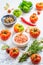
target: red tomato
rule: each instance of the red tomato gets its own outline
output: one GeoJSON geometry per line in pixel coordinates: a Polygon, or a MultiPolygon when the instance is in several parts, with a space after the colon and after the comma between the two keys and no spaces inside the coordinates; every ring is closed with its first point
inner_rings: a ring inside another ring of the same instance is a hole
{"type": "Polygon", "coordinates": [[[43,10],[43,2],[38,2],[40,3],[36,3],[36,9],[39,10],[43,10]]]}
{"type": "Polygon", "coordinates": [[[38,64],[41,60],[41,56],[38,54],[34,54],[31,56],[31,60],[33,64],[38,64]]]}
{"type": "Polygon", "coordinates": [[[11,48],[9,53],[12,58],[16,58],[19,54],[19,50],[16,48],[11,48]]]}
{"type": "Polygon", "coordinates": [[[8,31],[10,30],[2,30],[1,33],[1,38],[2,40],[6,40],[10,37],[11,33],[11,32],[8,31]]]}
{"type": "Polygon", "coordinates": [[[38,19],[38,18],[36,14],[37,13],[33,13],[30,17],[30,21],[33,23],[36,23],[38,19]]]}
{"type": "Polygon", "coordinates": [[[31,28],[30,30],[30,34],[33,38],[37,38],[40,34],[40,30],[39,29],[35,27],[36,28],[31,28]]]}

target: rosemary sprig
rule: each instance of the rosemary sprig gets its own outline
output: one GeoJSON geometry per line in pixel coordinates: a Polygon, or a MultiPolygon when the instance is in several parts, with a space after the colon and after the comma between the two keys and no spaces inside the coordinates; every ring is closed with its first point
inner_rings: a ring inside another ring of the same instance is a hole
{"type": "Polygon", "coordinates": [[[23,62],[27,60],[27,58],[31,56],[31,55],[40,51],[43,49],[43,46],[40,46],[40,43],[43,41],[37,42],[39,41],[35,40],[33,42],[26,52],[27,53],[25,53],[20,57],[19,62],[23,62]]]}

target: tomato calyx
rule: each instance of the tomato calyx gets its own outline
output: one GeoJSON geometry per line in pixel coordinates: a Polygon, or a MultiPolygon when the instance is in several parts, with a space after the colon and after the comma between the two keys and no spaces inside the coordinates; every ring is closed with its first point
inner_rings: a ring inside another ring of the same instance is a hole
{"type": "Polygon", "coordinates": [[[32,31],[37,32],[37,29],[33,28],[35,29],[32,31]]]}
{"type": "Polygon", "coordinates": [[[22,27],[20,24],[18,27],[22,27]]]}
{"type": "Polygon", "coordinates": [[[9,33],[5,31],[1,34],[6,34],[9,33]]]}
{"type": "Polygon", "coordinates": [[[34,59],[35,59],[39,56],[35,55],[34,59]]]}
{"type": "Polygon", "coordinates": [[[13,52],[17,52],[18,51],[14,49],[13,52]]]}
{"type": "Polygon", "coordinates": [[[35,16],[32,16],[33,19],[35,16]]]}
{"type": "Polygon", "coordinates": [[[42,5],[41,1],[39,4],[40,5],[42,5]]]}

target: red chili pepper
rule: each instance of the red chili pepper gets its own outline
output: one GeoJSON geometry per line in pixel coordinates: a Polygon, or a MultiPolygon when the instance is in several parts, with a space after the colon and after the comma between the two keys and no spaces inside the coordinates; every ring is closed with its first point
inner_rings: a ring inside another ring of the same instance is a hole
{"type": "Polygon", "coordinates": [[[21,17],[21,21],[28,25],[33,26],[37,26],[33,24],[31,24],[31,23],[26,21],[23,17],[21,17]]]}

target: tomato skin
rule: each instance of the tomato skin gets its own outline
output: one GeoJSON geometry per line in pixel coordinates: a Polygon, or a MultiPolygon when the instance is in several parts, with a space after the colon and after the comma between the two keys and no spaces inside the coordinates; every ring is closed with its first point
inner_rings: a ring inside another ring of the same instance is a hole
{"type": "Polygon", "coordinates": [[[19,50],[17,48],[13,48],[9,50],[11,51],[9,53],[12,58],[16,58],[19,54],[19,50]]]}
{"type": "Polygon", "coordinates": [[[36,5],[36,9],[41,11],[42,9],[43,11],[43,2],[38,3],[36,5]]]}
{"type": "Polygon", "coordinates": [[[38,54],[34,54],[31,56],[31,60],[33,64],[38,64],[41,60],[41,56],[38,54]]]}
{"type": "Polygon", "coordinates": [[[30,16],[30,20],[32,23],[36,23],[38,19],[37,15],[34,13],[30,16]]]}
{"type": "Polygon", "coordinates": [[[32,28],[31,30],[30,28],[30,34],[33,38],[37,38],[40,34],[40,30],[36,28],[32,28]],[[36,31],[33,30],[37,29],[36,30],[36,31]]]}
{"type": "Polygon", "coordinates": [[[10,37],[11,33],[11,32],[8,31],[10,30],[2,30],[1,33],[1,39],[5,41],[10,37]]]}

